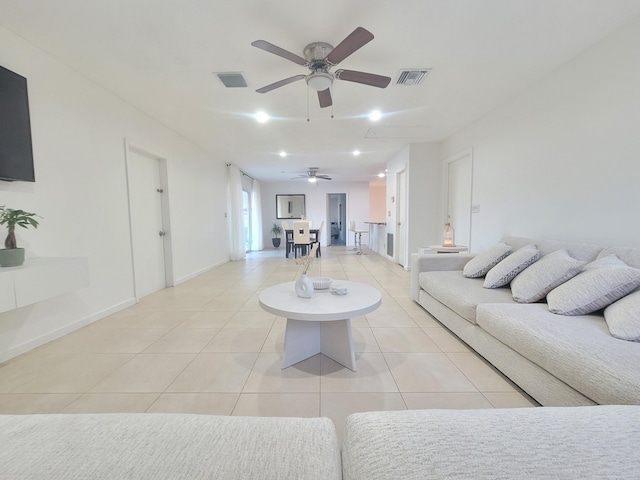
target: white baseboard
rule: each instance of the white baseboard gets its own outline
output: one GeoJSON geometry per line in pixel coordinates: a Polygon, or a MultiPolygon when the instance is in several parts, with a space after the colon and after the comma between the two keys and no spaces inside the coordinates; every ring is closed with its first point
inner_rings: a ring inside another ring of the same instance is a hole
{"type": "Polygon", "coordinates": [[[179,278],[174,280],[174,286],[178,285],[194,278],[207,272],[224,264],[228,263],[230,260],[226,259],[211,265],[192,273],[185,276],[179,278]]]}

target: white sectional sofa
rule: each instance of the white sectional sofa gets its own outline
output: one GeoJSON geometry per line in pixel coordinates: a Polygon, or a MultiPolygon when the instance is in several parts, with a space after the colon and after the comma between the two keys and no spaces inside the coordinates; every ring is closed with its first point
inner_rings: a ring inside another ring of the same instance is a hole
{"type": "MultiPolygon", "coordinates": [[[[570,406],[604,404],[640,404],[640,343],[615,338],[611,334],[601,310],[587,315],[558,315],[550,312],[548,306],[544,301],[529,304],[515,302],[510,288],[483,288],[484,278],[468,278],[463,275],[463,267],[475,256],[471,254],[413,254],[411,266],[411,297],[440,322],[543,406],[570,406]]],[[[574,244],[517,237],[506,237],[501,240],[515,251],[527,245],[534,244],[542,257],[552,252],[565,249],[572,258],[586,262],[614,255],[630,267],[640,268],[640,250],[628,248],[609,248],[592,245],[574,244]]]]}
{"type": "Polygon", "coordinates": [[[50,414],[0,416],[0,479],[59,480],[77,479],[186,480],[209,479],[232,480],[257,479],[282,480],[339,480],[341,476],[341,459],[334,425],[328,418],[292,418],[236,417],[178,414],[50,414]]]}
{"type": "Polygon", "coordinates": [[[515,479],[637,479],[640,460],[640,406],[596,406],[592,407],[483,410],[433,410],[359,413],[347,417],[341,452],[333,423],[327,418],[228,417],[185,414],[61,414],[0,416],[0,479],[59,480],[79,479],[184,480],[214,479],[219,480],[364,480],[461,479],[488,480],[515,479]]]}
{"type": "Polygon", "coordinates": [[[637,444],[640,437],[640,406],[593,406],[589,407],[479,410],[429,410],[357,413],[347,417],[342,454],[343,480],[508,480],[517,479],[558,480],[609,479],[614,480],[637,479],[640,454],[637,444]]]}

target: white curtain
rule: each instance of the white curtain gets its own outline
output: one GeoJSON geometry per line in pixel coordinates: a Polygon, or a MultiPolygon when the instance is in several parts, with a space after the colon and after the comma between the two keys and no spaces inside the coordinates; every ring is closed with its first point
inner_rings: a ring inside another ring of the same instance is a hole
{"type": "Polygon", "coordinates": [[[260,185],[258,181],[254,179],[251,199],[251,251],[258,251],[263,250],[264,246],[263,240],[262,221],[261,192],[260,185]]]}
{"type": "Polygon", "coordinates": [[[244,233],[243,202],[242,192],[241,175],[240,171],[234,164],[229,164],[228,188],[229,206],[230,215],[229,216],[229,243],[230,247],[229,256],[231,261],[241,260],[246,257],[246,251],[244,233]]]}

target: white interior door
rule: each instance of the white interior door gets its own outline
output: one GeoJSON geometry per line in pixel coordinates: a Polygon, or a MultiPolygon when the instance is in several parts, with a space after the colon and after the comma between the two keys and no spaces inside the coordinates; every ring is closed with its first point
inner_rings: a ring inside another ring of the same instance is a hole
{"type": "Polygon", "coordinates": [[[138,299],[168,286],[166,280],[164,240],[165,231],[163,227],[162,202],[162,196],[163,192],[159,159],[151,158],[129,149],[127,157],[128,161],[128,174],[133,258],[135,286],[135,294],[138,299]]]}
{"type": "Polygon", "coordinates": [[[397,221],[396,236],[396,262],[403,267],[407,265],[407,256],[406,252],[407,240],[406,234],[407,230],[406,219],[407,215],[406,208],[406,171],[398,172],[397,179],[396,206],[396,217],[397,221]]]}
{"type": "Polygon", "coordinates": [[[453,158],[448,162],[448,191],[447,212],[448,220],[455,230],[455,243],[468,246],[470,247],[471,233],[472,181],[472,157],[470,152],[458,156],[453,158]]]}

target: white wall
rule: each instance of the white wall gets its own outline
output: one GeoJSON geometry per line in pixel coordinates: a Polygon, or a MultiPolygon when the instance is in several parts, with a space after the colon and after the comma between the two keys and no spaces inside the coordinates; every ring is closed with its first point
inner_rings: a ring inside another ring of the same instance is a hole
{"type": "Polygon", "coordinates": [[[480,213],[473,214],[472,241],[475,252],[484,249],[505,234],[617,246],[638,246],[640,242],[640,223],[637,219],[640,202],[640,57],[640,18],[588,50],[486,117],[452,136],[443,144],[443,159],[473,146],[474,165],[473,204],[480,204],[480,213]]]}
{"type": "Polygon", "coordinates": [[[407,216],[406,241],[405,250],[406,258],[397,260],[408,268],[410,255],[417,252],[419,248],[440,242],[444,223],[442,219],[442,178],[441,145],[437,143],[414,143],[407,146],[395,155],[387,164],[387,233],[393,233],[397,243],[397,217],[396,213],[397,191],[396,175],[403,170],[407,173],[407,189],[405,203],[407,216]]]}
{"type": "Polygon", "coordinates": [[[125,138],[132,144],[167,158],[175,282],[179,282],[229,259],[224,212],[226,208],[226,166],[212,156],[61,63],[4,29],[0,28],[0,65],[27,77],[28,82],[36,178],[36,183],[0,182],[0,204],[36,212],[43,217],[38,230],[17,231],[19,245],[27,248],[27,257],[49,257],[79,256],[88,258],[91,285],[83,290],[32,306],[0,314],[0,360],[8,358],[99,318],[134,302],[125,167],[125,138]]]}
{"type": "MultiPolygon", "coordinates": [[[[284,182],[261,182],[263,222],[263,235],[265,248],[272,247],[270,231],[273,223],[282,221],[276,219],[275,194],[305,194],[306,208],[306,217],[313,222],[313,226],[319,225],[321,221],[325,221],[321,237],[321,245],[328,245],[327,239],[330,234],[330,226],[327,219],[327,193],[346,193],[347,201],[347,228],[350,220],[355,220],[358,228],[366,228],[364,222],[369,221],[369,182],[347,182],[325,181],[319,180],[315,185],[303,180],[299,180],[284,182]]],[[[347,245],[353,245],[353,235],[347,234],[347,245]]],[[[363,236],[363,244],[367,237],[363,236]]]]}

